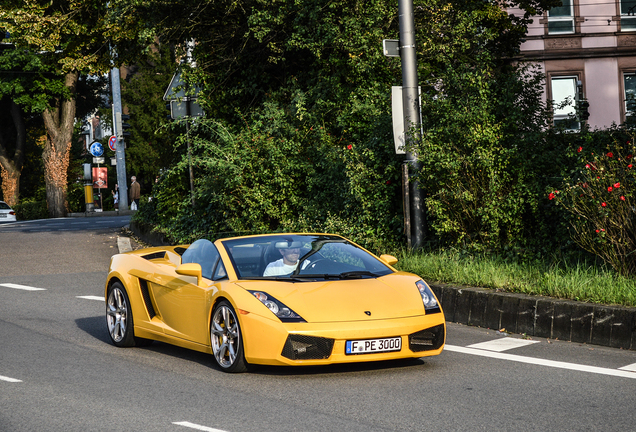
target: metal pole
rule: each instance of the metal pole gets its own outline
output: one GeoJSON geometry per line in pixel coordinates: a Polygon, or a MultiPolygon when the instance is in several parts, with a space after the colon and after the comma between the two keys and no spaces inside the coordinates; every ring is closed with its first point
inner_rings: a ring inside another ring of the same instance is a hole
{"type": "Polygon", "coordinates": [[[189,136],[189,124],[191,112],[190,103],[191,105],[190,97],[186,95],[186,118],[185,116],[186,124],[186,136],[188,157],[189,169],[189,174],[191,194],[191,199],[192,207],[195,208],[195,198],[193,178],[193,173],[191,152],[191,148],[189,136]]]}
{"type": "Polygon", "coordinates": [[[116,149],[116,159],[117,181],[119,188],[119,212],[128,210],[127,179],[125,156],[125,143],[123,137],[123,131],[119,131],[116,119],[116,115],[118,112],[121,116],[122,110],[120,80],[120,73],[118,68],[111,68],[111,80],[113,103],[113,127],[117,138],[116,149]]]}
{"type": "MultiPolygon", "coordinates": [[[[415,174],[419,173],[421,167],[417,160],[417,156],[413,151],[411,146],[419,140],[421,127],[418,83],[414,17],[412,0],[398,0],[400,52],[402,70],[403,103],[405,138],[407,148],[406,157],[411,169],[411,173],[415,174]]],[[[416,248],[422,247],[425,234],[425,219],[423,209],[422,193],[419,187],[419,181],[409,181],[411,188],[410,193],[411,221],[411,247],[416,248]]]]}

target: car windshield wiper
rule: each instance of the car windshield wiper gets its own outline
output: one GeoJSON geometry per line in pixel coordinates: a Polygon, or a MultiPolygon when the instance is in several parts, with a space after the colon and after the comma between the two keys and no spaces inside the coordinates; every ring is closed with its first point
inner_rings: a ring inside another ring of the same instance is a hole
{"type": "Polygon", "coordinates": [[[263,280],[267,280],[293,282],[307,282],[307,278],[303,275],[302,277],[296,276],[273,276],[253,277],[248,278],[250,279],[263,280]]]}
{"type": "Polygon", "coordinates": [[[361,278],[365,276],[375,278],[380,276],[380,275],[367,271],[351,271],[349,272],[345,272],[338,275],[336,276],[340,278],[340,279],[361,278]]]}

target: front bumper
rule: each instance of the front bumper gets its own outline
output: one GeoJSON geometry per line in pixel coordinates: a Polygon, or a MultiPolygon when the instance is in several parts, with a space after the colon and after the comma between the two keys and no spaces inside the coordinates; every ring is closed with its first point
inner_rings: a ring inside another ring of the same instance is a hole
{"type": "Polygon", "coordinates": [[[251,313],[241,316],[241,322],[246,359],[248,363],[271,365],[319,365],[412,358],[439,355],[443,349],[446,331],[443,313],[396,319],[327,323],[281,323],[251,313]],[[377,339],[392,337],[402,337],[401,351],[351,355],[344,354],[347,340],[377,339]]]}

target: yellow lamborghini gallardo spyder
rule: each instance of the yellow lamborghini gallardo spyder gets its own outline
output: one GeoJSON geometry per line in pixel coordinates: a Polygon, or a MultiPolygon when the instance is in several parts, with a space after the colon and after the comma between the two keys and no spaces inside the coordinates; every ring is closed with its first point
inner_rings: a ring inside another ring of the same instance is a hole
{"type": "Polygon", "coordinates": [[[376,256],[343,237],[327,234],[271,234],[221,239],[211,242],[203,238],[188,246],[158,247],[113,255],[105,288],[107,328],[112,342],[118,347],[141,346],[155,340],[212,354],[220,369],[227,372],[243,372],[250,364],[271,365],[319,365],[421,357],[441,354],[445,341],[445,319],[439,303],[428,285],[416,275],[397,271],[392,267],[398,260],[390,255],[376,256]]]}

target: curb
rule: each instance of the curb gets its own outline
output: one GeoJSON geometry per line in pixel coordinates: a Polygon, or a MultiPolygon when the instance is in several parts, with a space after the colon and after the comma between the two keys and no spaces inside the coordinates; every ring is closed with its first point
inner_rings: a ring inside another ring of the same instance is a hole
{"type": "Polygon", "coordinates": [[[137,212],[129,210],[124,211],[120,211],[100,211],[88,212],[68,213],[66,217],[96,217],[117,216],[121,216],[132,215],[137,212]]]}
{"type": "Polygon", "coordinates": [[[636,350],[636,308],[603,305],[520,294],[500,292],[484,288],[460,287],[443,284],[435,284],[430,286],[441,303],[447,321],[532,336],[632,350],[636,350]]]}

